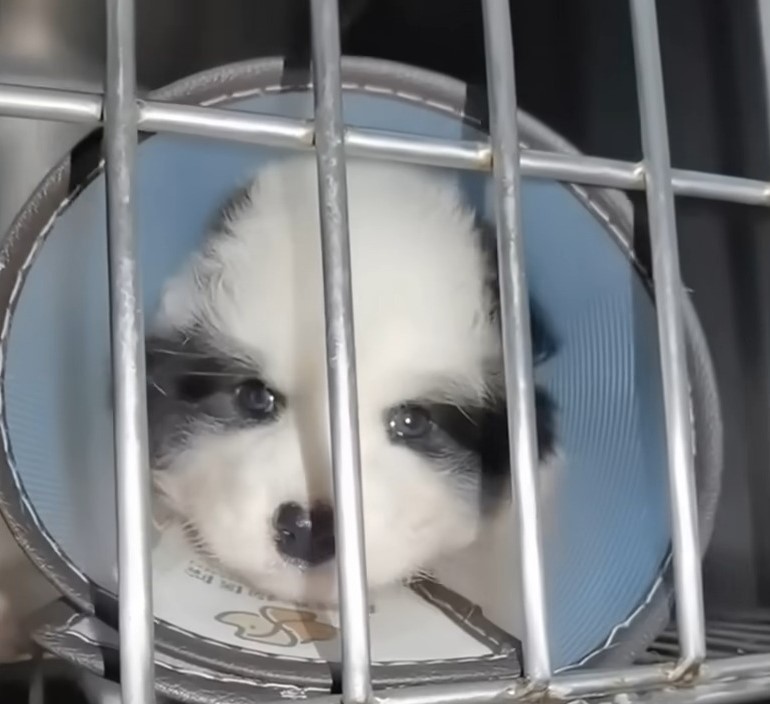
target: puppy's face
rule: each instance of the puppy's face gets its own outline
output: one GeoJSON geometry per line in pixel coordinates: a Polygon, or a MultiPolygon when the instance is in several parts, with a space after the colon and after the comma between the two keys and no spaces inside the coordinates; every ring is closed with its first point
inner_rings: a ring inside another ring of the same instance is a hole
{"type": "MultiPolygon", "coordinates": [[[[192,543],[226,568],[259,588],[291,600],[334,601],[334,520],[316,171],[312,158],[296,158],[267,167],[255,183],[232,204],[207,242],[167,287],[148,347],[148,394],[153,468],[160,497],[187,527],[192,543]]],[[[470,544],[507,493],[508,452],[501,368],[501,344],[489,264],[473,219],[453,182],[412,167],[352,161],[347,168],[366,552],[370,586],[375,589],[428,568],[433,560],[470,544]]],[[[544,455],[552,444],[551,407],[545,394],[538,393],[539,444],[544,455]]]]}

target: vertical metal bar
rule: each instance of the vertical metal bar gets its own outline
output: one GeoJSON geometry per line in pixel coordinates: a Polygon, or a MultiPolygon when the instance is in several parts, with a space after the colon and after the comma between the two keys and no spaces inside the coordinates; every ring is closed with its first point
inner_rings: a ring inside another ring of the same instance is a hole
{"type": "Polygon", "coordinates": [[[524,658],[528,679],[541,686],[551,678],[551,670],[536,478],[537,453],[529,305],[521,227],[519,151],[514,61],[509,0],[483,0],[483,13],[497,225],[506,391],[509,405],[508,430],[510,438],[512,479],[517,507],[526,636],[524,658]]]}
{"type": "Polygon", "coordinates": [[[678,623],[683,667],[690,668],[698,665],[705,657],[705,630],[697,506],[694,474],[690,400],[687,364],[680,303],[684,294],[680,273],[663,83],[655,4],[653,0],[630,0],[631,9],[651,238],[666,422],[670,490],[672,499],[672,529],[678,623]]]}
{"type": "Polygon", "coordinates": [[[107,0],[107,70],[105,96],[105,131],[110,313],[115,413],[115,448],[118,528],[120,673],[123,704],[147,704],[154,701],[153,666],[153,612],[152,608],[149,511],[150,487],[148,456],[143,316],[133,208],[137,112],[135,93],[135,44],[133,0],[107,0]]]}
{"type": "Polygon", "coordinates": [[[312,51],[316,133],[315,138],[319,189],[330,418],[334,485],[343,672],[343,702],[360,703],[370,700],[372,693],[370,675],[370,646],[359,445],[357,391],[345,159],[342,108],[338,0],[311,0],[312,51]]]}
{"type": "Polygon", "coordinates": [[[763,66],[765,95],[765,99],[768,111],[770,114],[770,0],[756,0],[759,28],[763,66]]]}

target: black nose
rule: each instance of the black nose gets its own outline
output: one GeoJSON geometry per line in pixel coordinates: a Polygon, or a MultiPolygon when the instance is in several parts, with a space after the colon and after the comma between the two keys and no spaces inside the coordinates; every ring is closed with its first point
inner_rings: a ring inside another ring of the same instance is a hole
{"type": "Polygon", "coordinates": [[[320,503],[314,504],[309,510],[296,503],[291,502],[279,505],[274,517],[274,524],[276,532],[275,542],[278,552],[284,556],[309,566],[319,565],[332,559],[335,552],[334,525],[334,515],[331,507],[320,503]]]}

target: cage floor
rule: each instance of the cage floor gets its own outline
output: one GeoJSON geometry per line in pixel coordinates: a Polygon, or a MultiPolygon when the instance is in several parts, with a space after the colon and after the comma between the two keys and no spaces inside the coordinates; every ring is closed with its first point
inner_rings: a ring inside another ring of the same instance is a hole
{"type": "MultiPolygon", "coordinates": [[[[770,608],[757,608],[748,610],[731,610],[712,613],[707,615],[707,657],[715,659],[747,654],[760,654],[770,652],[770,608]]],[[[676,626],[673,622],[658,638],[639,661],[641,663],[669,662],[678,659],[679,652],[676,626]]]]}
{"type": "MultiPolygon", "coordinates": [[[[3,704],[89,704],[87,699],[73,680],[71,667],[53,658],[45,657],[42,662],[44,689],[36,696],[30,697],[36,664],[31,660],[0,666],[0,694],[3,704]]],[[[707,620],[707,656],[715,659],[744,654],[770,653],[770,608],[759,608],[749,610],[722,611],[709,614],[707,620]]],[[[639,664],[649,664],[675,661],[679,655],[676,626],[672,623],[660,636],[639,660],[639,664]]]]}

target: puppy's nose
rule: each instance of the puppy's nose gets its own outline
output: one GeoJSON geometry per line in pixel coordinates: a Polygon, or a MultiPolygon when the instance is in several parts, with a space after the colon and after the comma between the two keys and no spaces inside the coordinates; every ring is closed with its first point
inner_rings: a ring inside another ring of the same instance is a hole
{"type": "Polygon", "coordinates": [[[332,508],[326,504],[316,503],[309,510],[292,501],[279,506],[274,517],[274,525],[276,532],[275,542],[278,552],[284,556],[308,566],[317,566],[332,559],[335,552],[334,525],[334,516],[332,508]]]}

